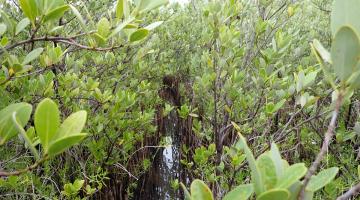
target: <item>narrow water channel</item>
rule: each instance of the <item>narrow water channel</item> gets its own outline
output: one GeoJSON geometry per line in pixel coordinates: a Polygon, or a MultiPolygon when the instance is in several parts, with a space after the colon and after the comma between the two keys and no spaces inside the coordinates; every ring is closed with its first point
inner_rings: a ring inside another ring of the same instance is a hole
{"type": "Polygon", "coordinates": [[[165,130],[163,141],[165,140],[168,145],[164,148],[158,149],[156,156],[152,165],[149,172],[142,178],[141,182],[140,191],[135,195],[135,199],[160,200],[175,200],[180,199],[180,194],[178,190],[173,189],[172,182],[180,177],[180,149],[179,126],[178,117],[176,111],[172,111],[168,116],[164,118],[164,132],[165,130]]]}

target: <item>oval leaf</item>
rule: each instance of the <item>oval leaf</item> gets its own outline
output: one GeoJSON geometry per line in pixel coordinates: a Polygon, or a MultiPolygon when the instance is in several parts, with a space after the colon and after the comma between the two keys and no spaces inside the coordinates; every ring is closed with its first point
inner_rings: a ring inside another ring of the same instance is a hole
{"type": "Polygon", "coordinates": [[[191,197],[195,200],[213,200],[212,192],[211,191],[208,187],[203,181],[199,180],[194,180],[191,185],[191,197]]]}
{"type": "Polygon", "coordinates": [[[19,0],[20,6],[22,10],[23,11],[25,16],[28,17],[33,24],[35,23],[35,20],[38,13],[38,8],[36,2],[36,0],[19,0]]]}
{"type": "Polygon", "coordinates": [[[357,35],[352,28],[348,27],[342,27],[337,33],[333,42],[331,50],[331,57],[333,62],[334,70],[336,74],[342,81],[346,81],[350,77],[353,72],[357,71],[357,65],[359,60],[360,52],[360,44],[359,39],[357,35]]]}
{"type": "Polygon", "coordinates": [[[277,174],[276,170],[275,165],[269,154],[270,153],[264,153],[258,157],[256,163],[258,167],[258,168],[261,172],[263,182],[266,190],[271,189],[276,185],[277,181],[277,174]]]}
{"type": "Polygon", "coordinates": [[[252,194],[254,189],[252,184],[248,184],[246,185],[240,185],[238,186],[227,194],[223,199],[224,200],[245,200],[249,198],[252,194]]]}
{"type": "Polygon", "coordinates": [[[143,39],[149,34],[149,30],[142,28],[143,29],[138,29],[138,30],[131,34],[130,38],[130,42],[135,42],[143,39]]]}
{"type": "Polygon", "coordinates": [[[24,103],[18,103],[16,104],[12,104],[1,110],[0,111],[0,145],[4,144],[6,141],[17,135],[18,131],[17,133],[16,127],[12,120],[12,115],[15,111],[18,123],[23,127],[26,125],[30,117],[32,111],[32,107],[30,104],[24,103]]]}
{"type": "Polygon", "coordinates": [[[56,134],[54,139],[64,138],[67,137],[72,136],[72,135],[81,133],[86,121],[87,115],[86,111],[78,111],[78,112],[71,114],[61,125],[56,134]]]}
{"type": "Polygon", "coordinates": [[[261,194],[257,199],[260,200],[286,200],[288,199],[290,194],[289,194],[288,190],[282,189],[271,189],[273,190],[269,190],[261,194]]]}
{"type": "Polygon", "coordinates": [[[22,19],[18,24],[17,24],[15,33],[16,35],[20,33],[22,31],[30,24],[30,20],[27,18],[22,19]]]}
{"type": "Polygon", "coordinates": [[[308,185],[307,184],[306,190],[314,192],[321,189],[322,188],[333,180],[337,174],[339,170],[339,168],[335,167],[331,167],[333,168],[329,168],[320,172],[316,175],[311,177],[311,178],[308,185]]]}
{"type": "Polygon", "coordinates": [[[360,34],[360,20],[358,19],[360,7],[360,2],[357,0],[334,0],[332,9],[331,18],[331,29],[333,37],[334,37],[337,32],[345,25],[348,25],[354,28],[357,33],[360,34]]]}
{"type": "Polygon", "coordinates": [[[77,134],[73,134],[73,135],[61,138],[49,144],[48,155],[52,157],[63,152],[69,148],[79,143],[88,135],[85,133],[81,133],[77,134]]]}
{"type": "Polygon", "coordinates": [[[306,174],[307,168],[306,168],[304,163],[296,163],[298,164],[294,164],[285,169],[283,176],[279,179],[276,186],[274,187],[278,188],[282,188],[286,189],[288,188],[295,183],[306,174]]]}
{"type": "Polygon", "coordinates": [[[106,18],[100,18],[102,19],[98,22],[97,27],[98,35],[99,33],[102,37],[106,38],[109,34],[111,26],[109,22],[106,18]]]}
{"type": "Polygon", "coordinates": [[[22,63],[22,65],[25,65],[29,63],[35,59],[40,56],[40,55],[43,51],[43,48],[38,48],[36,49],[35,49],[28,54],[25,58],[22,63]]]}
{"type": "Polygon", "coordinates": [[[65,12],[69,9],[69,6],[67,5],[62,5],[64,6],[60,6],[49,11],[44,17],[44,22],[53,21],[57,20],[63,16],[65,12]]]}
{"type": "Polygon", "coordinates": [[[39,137],[41,143],[44,149],[44,153],[45,155],[48,151],[49,143],[56,133],[60,125],[60,114],[57,105],[52,100],[48,99],[44,99],[44,100],[40,102],[35,112],[34,120],[35,126],[36,131],[39,137]]]}

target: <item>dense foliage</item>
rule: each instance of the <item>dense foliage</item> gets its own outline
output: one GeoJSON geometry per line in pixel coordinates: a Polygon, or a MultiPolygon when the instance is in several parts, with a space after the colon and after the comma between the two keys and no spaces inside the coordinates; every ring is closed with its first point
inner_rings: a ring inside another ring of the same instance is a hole
{"type": "Polygon", "coordinates": [[[359,165],[360,105],[358,100],[360,44],[359,0],[253,0],[193,0],[186,4],[170,3],[166,0],[91,0],[83,1],[61,0],[0,0],[0,199],[162,199],[155,194],[145,191],[161,179],[155,175],[159,159],[169,146],[174,146],[178,154],[172,157],[176,170],[165,183],[173,191],[171,199],[182,198],[196,200],[227,199],[344,199],[355,198],[359,189],[360,169],[359,165]]]}

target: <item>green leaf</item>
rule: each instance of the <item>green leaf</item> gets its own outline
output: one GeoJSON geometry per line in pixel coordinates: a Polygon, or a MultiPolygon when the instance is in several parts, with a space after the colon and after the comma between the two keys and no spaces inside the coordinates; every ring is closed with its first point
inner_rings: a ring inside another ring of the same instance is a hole
{"type": "Polygon", "coordinates": [[[18,24],[17,23],[15,34],[16,35],[20,33],[22,31],[30,24],[30,20],[27,18],[22,19],[18,24]]]}
{"type": "Polygon", "coordinates": [[[4,23],[0,23],[0,36],[1,36],[6,32],[7,28],[7,27],[4,23]]]}
{"type": "Polygon", "coordinates": [[[310,180],[308,186],[307,184],[306,190],[314,192],[317,191],[322,188],[326,185],[330,183],[335,177],[339,170],[339,168],[335,167],[331,167],[333,168],[329,168],[320,172],[316,175],[312,176],[310,180]]]}
{"type": "Polygon", "coordinates": [[[80,134],[86,122],[87,115],[86,111],[79,111],[77,112],[72,114],[62,123],[55,136],[54,139],[64,138],[65,137],[71,136],[74,134],[80,134]]]}
{"type": "Polygon", "coordinates": [[[258,168],[261,172],[263,182],[266,190],[271,189],[275,186],[277,182],[277,178],[276,169],[272,159],[271,158],[269,154],[270,153],[264,153],[258,157],[256,161],[258,168]]]}
{"type": "Polygon", "coordinates": [[[40,55],[43,51],[43,48],[38,48],[36,49],[35,49],[28,54],[25,58],[22,63],[22,65],[25,65],[29,63],[35,59],[40,56],[40,55]]]}
{"type": "Polygon", "coordinates": [[[357,65],[359,60],[360,52],[360,44],[359,39],[357,35],[352,28],[348,27],[343,27],[337,32],[334,40],[332,46],[331,52],[331,56],[333,63],[335,73],[342,81],[346,81],[351,75],[353,73],[358,70],[357,65]]]}
{"type": "Polygon", "coordinates": [[[19,0],[20,6],[26,17],[28,17],[30,21],[34,24],[35,24],[35,20],[38,14],[38,6],[37,8],[36,0],[19,0]]]}
{"type": "Polygon", "coordinates": [[[290,195],[289,200],[297,200],[299,193],[303,184],[301,183],[303,182],[297,181],[295,183],[291,185],[288,189],[290,193],[290,195]]]}
{"type": "Polygon", "coordinates": [[[74,189],[77,191],[79,191],[83,186],[85,181],[84,180],[80,180],[76,179],[73,184],[74,189]]]}
{"type": "Polygon", "coordinates": [[[123,22],[118,25],[112,32],[109,37],[110,38],[114,36],[120,32],[120,31],[124,29],[124,27],[128,25],[130,23],[136,18],[133,17],[131,17],[127,19],[123,22]]]}
{"type": "Polygon", "coordinates": [[[131,34],[130,38],[130,42],[135,42],[143,39],[149,34],[149,30],[142,28],[140,29],[139,29],[133,33],[131,34]]]}
{"type": "Polygon", "coordinates": [[[111,26],[109,22],[106,18],[100,18],[102,19],[98,22],[97,27],[98,35],[99,33],[102,37],[106,38],[109,34],[111,26]]]}
{"type": "Polygon", "coordinates": [[[240,148],[242,148],[243,149],[250,168],[251,170],[251,175],[252,181],[254,185],[255,193],[258,195],[265,191],[264,184],[262,179],[261,172],[258,168],[256,164],[255,158],[254,158],[253,154],[248,146],[244,137],[239,133],[238,133],[240,138],[239,142],[240,148]]]}
{"type": "Polygon", "coordinates": [[[164,22],[162,21],[159,21],[155,22],[145,27],[145,29],[149,30],[149,31],[153,30],[159,26],[164,22]]]}
{"type": "Polygon", "coordinates": [[[279,179],[283,176],[284,170],[283,160],[282,160],[280,152],[276,144],[274,143],[271,144],[270,155],[271,157],[275,166],[277,178],[279,179]]]}
{"type": "Polygon", "coordinates": [[[189,191],[187,190],[186,186],[182,183],[180,183],[181,186],[184,192],[184,194],[185,200],[192,200],[192,198],[189,191]]]}
{"type": "Polygon", "coordinates": [[[56,133],[60,125],[60,114],[57,105],[50,99],[44,99],[44,100],[40,102],[35,112],[34,120],[35,126],[36,131],[39,137],[41,143],[44,149],[44,153],[45,155],[48,151],[49,144],[56,133]]]}
{"type": "Polygon", "coordinates": [[[22,125],[19,122],[16,115],[18,113],[14,112],[12,116],[12,119],[15,126],[18,132],[21,135],[25,142],[25,145],[30,149],[34,156],[35,156],[36,160],[39,160],[40,158],[40,157],[37,150],[34,146],[31,139],[28,136],[22,125]]]}
{"type": "Polygon", "coordinates": [[[315,39],[313,42],[313,46],[324,62],[332,64],[330,63],[332,63],[331,58],[329,51],[325,49],[321,43],[317,40],[315,39]]]}
{"type": "Polygon", "coordinates": [[[261,194],[257,199],[258,200],[286,200],[288,199],[290,195],[288,190],[282,189],[271,189],[273,190],[269,190],[261,194]]]}
{"type": "Polygon", "coordinates": [[[191,197],[195,200],[213,200],[212,192],[211,191],[208,187],[203,181],[197,179],[193,181],[191,185],[191,197]]]}
{"type": "Polygon", "coordinates": [[[251,197],[252,194],[254,189],[252,184],[247,184],[245,185],[240,185],[238,186],[234,189],[224,196],[223,200],[246,200],[251,197]]]}
{"type": "Polygon", "coordinates": [[[69,148],[75,145],[80,143],[87,135],[86,133],[81,133],[77,134],[74,134],[58,139],[55,141],[49,144],[48,155],[52,157],[63,152],[69,148]]]}
{"type": "Polygon", "coordinates": [[[64,14],[69,8],[69,6],[67,5],[64,5],[60,6],[49,11],[44,17],[44,22],[53,21],[55,21],[61,18],[64,14]]]}
{"type": "Polygon", "coordinates": [[[116,8],[116,17],[120,19],[121,18],[123,17],[124,13],[124,2],[125,4],[126,0],[118,0],[116,8]]]}
{"type": "Polygon", "coordinates": [[[306,174],[307,168],[306,168],[304,163],[296,163],[298,164],[294,164],[285,169],[283,176],[279,179],[276,186],[274,187],[278,188],[282,188],[284,189],[288,188],[299,180],[306,174]]]}
{"type": "Polygon", "coordinates": [[[349,26],[353,28],[357,34],[360,34],[360,20],[358,19],[360,7],[360,1],[358,0],[334,0],[332,9],[331,18],[331,26],[332,36],[334,37],[340,29],[344,26],[349,26]]]}
{"type": "Polygon", "coordinates": [[[0,145],[2,145],[8,140],[17,135],[17,130],[15,124],[13,123],[12,116],[13,113],[16,112],[17,122],[23,127],[25,126],[30,118],[31,113],[32,111],[32,107],[30,104],[24,103],[18,103],[16,104],[12,104],[1,110],[0,111],[0,145]]]}
{"type": "Polygon", "coordinates": [[[138,4],[137,9],[138,10],[140,14],[154,9],[159,7],[163,5],[165,5],[170,1],[166,0],[140,0],[138,4]]]}

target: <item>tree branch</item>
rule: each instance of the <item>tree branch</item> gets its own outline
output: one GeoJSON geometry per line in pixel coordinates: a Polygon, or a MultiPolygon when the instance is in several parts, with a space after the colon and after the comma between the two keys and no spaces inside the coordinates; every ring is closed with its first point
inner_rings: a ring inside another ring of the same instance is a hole
{"type": "Polygon", "coordinates": [[[303,200],[304,198],[305,193],[305,189],[309,182],[311,178],[315,173],[323,158],[328,151],[328,148],[331,140],[334,134],[334,130],[335,128],[338,115],[343,101],[343,94],[340,92],[336,101],[334,111],[333,111],[331,120],[326,133],[325,132],[325,137],[320,151],[315,160],[312,164],[307,173],[304,179],[303,184],[298,197],[299,200],[303,200]]]}
{"type": "Polygon", "coordinates": [[[356,195],[357,196],[359,194],[360,190],[360,183],[358,183],[358,184],[354,186],[349,190],[345,193],[338,197],[337,198],[336,200],[347,200],[356,195]]]}

